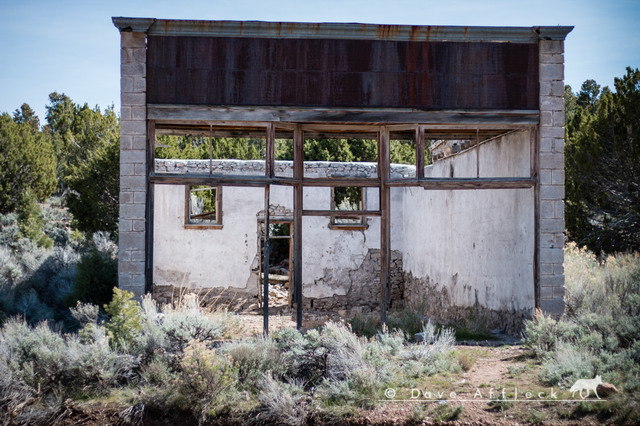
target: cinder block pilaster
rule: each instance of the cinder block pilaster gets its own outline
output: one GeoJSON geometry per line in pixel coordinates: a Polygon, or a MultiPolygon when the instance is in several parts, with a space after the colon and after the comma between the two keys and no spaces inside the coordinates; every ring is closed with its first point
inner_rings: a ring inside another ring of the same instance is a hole
{"type": "Polygon", "coordinates": [[[564,108],[564,41],[541,40],[539,44],[540,66],[539,70],[540,88],[540,122],[538,162],[539,189],[538,228],[538,305],[544,314],[556,316],[562,315],[564,311],[564,272],[563,268],[564,254],[563,250],[565,222],[564,217],[564,127],[565,123],[564,108]]]}
{"type": "Polygon", "coordinates": [[[146,160],[147,131],[146,118],[146,34],[142,32],[121,31],[121,128],[119,244],[120,250],[118,271],[120,288],[130,291],[139,296],[145,293],[145,266],[146,252],[145,237],[147,181],[146,171],[147,167],[146,160]]]}

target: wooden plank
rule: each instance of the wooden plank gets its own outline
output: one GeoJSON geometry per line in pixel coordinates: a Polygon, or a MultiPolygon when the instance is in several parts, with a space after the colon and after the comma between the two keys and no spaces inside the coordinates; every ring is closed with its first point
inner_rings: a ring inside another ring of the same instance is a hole
{"type": "Polygon", "coordinates": [[[266,148],[265,171],[265,176],[270,178],[274,178],[275,164],[275,129],[273,123],[269,123],[267,127],[266,138],[266,148]]]}
{"type": "Polygon", "coordinates": [[[349,211],[342,210],[303,210],[302,213],[303,216],[315,216],[328,217],[351,216],[355,216],[359,217],[364,216],[381,216],[381,210],[347,210],[349,211]]]}
{"type": "Polygon", "coordinates": [[[297,181],[294,188],[294,211],[293,234],[294,286],[295,292],[296,314],[296,322],[298,331],[302,328],[302,304],[303,300],[302,295],[302,223],[303,201],[303,187],[301,182],[304,174],[304,161],[303,145],[304,137],[302,128],[298,125],[294,131],[294,177],[297,181]]]}
{"type": "Polygon", "coordinates": [[[541,295],[539,282],[540,272],[540,196],[539,164],[538,160],[539,156],[539,132],[537,127],[530,130],[530,136],[531,156],[530,160],[531,168],[531,178],[535,180],[534,193],[534,257],[533,261],[534,291],[534,304],[535,308],[539,308],[541,295]]]}
{"type": "Polygon", "coordinates": [[[416,175],[417,179],[424,179],[425,157],[425,130],[423,126],[421,126],[416,129],[416,175]]]}
{"type": "Polygon", "coordinates": [[[181,174],[159,173],[150,173],[149,180],[155,184],[203,185],[223,186],[263,187],[270,184],[281,185],[294,185],[297,183],[293,179],[284,177],[270,177],[255,175],[228,175],[206,174],[181,174]]]}
{"type": "Polygon", "coordinates": [[[480,189],[525,189],[535,187],[536,180],[526,177],[524,178],[430,178],[411,181],[391,180],[386,184],[391,187],[418,186],[431,190],[457,190],[480,189]]]}
{"type": "Polygon", "coordinates": [[[381,258],[380,271],[380,293],[381,323],[384,329],[386,326],[386,312],[390,298],[390,258],[391,260],[390,237],[390,189],[386,184],[390,176],[390,148],[389,131],[384,125],[380,132],[378,148],[380,187],[379,191],[381,216],[380,225],[380,254],[381,258]]]}
{"type": "Polygon", "coordinates": [[[463,126],[478,125],[496,128],[514,128],[514,126],[529,126],[539,124],[539,110],[454,110],[423,111],[403,108],[388,109],[362,108],[341,108],[329,109],[325,108],[241,107],[210,107],[197,105],[157,104],[148,104],[148,118],[164,123],[186,124],[195,123],[208,125],[212,120],[221,125],[247,125],[247,122],[302,123],[337,123],[374,124],[395,123],[440,125],[444,128],[469,128],[463,126]]]}
{"type": "Polygon", "coordinates": [[[154,185],[150,182],[149,177],[153,172],[155,152],[155,123],[152,121],[147,121],[147,150],[146,155],[147,159],[146,172],[147,177],[146,182],[146,205],[145,218],[146,222],[145,231],[145,293],[153,293],[153,262],[154,218],[154,185]]]}
{"type": "Polygon", "coordinates": [[[264,336],[268,336],[269,332],[269,270],[270,266],[269,262],[270,252],[270,215],[269,211],[270,207],[270,186],[266,185],[264,191],[265,230],[263,237],[264,238],[263,245],[263,302],[263,332],[264,336]]]}
{"type": "Polygon", "coordinates": [[[303,178],[301,183],[305,186],[314,187],[375,187],[379,186],[380,182],[378,178],[361,178],[339,177],[335,177],[333,178],[303,178]]]}

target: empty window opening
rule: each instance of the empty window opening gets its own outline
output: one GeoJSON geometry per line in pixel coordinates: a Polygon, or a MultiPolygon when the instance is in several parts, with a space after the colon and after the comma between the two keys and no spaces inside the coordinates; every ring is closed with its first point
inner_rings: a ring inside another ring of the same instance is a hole
{"type": "Polygon", "coordinates": [[[390,163],[395,166],[391,169],[392,178],[416,178],[416,149],[415,130],[412,131],[390,132],[389,146],[390,156],[390,163]]]}
{"type": "Polygon", "coordinates": [[[191,224],[197,227],[219,227],[222,225],[221,216],[221,188],[202,185],[187,186],[186,197],[186,207],[185,224],[188,228],[191,224]]]}
{"type": "Polygon", "coordinates": [[[377,178],[378,147],[377,133],[340,133],[309,131],[305,131],[304,150],[304,177],[354,177],[377,178]],[[356,167],[341,163],[361,163],[356,167]]]}
{"type": "Polygon", "coordinates": [[[361,227],[366,225],[365,216],[348,215],[348,211],[362,211],[366,209],[365,196],[365,188],[361,187],[332,187],[331,210],[344,211],[346,215],[333,216],[331,224],[336,227],[361,227]]]}
{"type": "Polygon", "coordinates": [[[293,132],[284,130],[276,130],[274,148],[275,168],[274,172],[275,176],[282,177],[293,177],[294,145],[293,132]]]}
{"type": "Polygon", "coordinates": [[[154,153],[155,157],[154,171],[158,173],[236,175],[249,175],[264,174],[266,153],[266,128],[199,127],[193,126],[182,128],[158,128],[157,133],[154,153]]]}

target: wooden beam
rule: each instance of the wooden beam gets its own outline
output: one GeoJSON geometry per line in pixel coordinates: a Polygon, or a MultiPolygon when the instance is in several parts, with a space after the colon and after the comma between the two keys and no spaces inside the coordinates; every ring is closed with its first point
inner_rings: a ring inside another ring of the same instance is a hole
{"type": "Polygon", "coordinates": [[[302,128],[298,125],[294,131],[294,177],[297,181],[294,187],[294,206],[293,237],[294,284],[296,308],[296,322],[298,331],[302,328],[302,304],[303,300],[302,295],[302,223],[303,201],[303,187],[301,182],[304,174],[304,158],[303,145],[304,137],[302,128]]]}
{"type": "Polygon", "coordinates": [[[201,185],[223,186],[263,187],[270,184],[281,185],[293,185],[296,183],[293,179],[284,177],[269,177],[257,175],[230,175],[208,174],[180,174],[158,173],[151,173],[149,178],[152,183],[159,184],[201,185]]]}
{"type": "Polygon", "coordinates": [[[420,186],[425,189],[434,190],[455,190],[478,189],[513,189],[530,188],[535,186],[536,180],[528,177],[519,178],[431,178],[408,180],[403,180],[395,179],[387,181],[387,186],[394,187],[420,186]]]}
{"type": "Polygon", "coordinates": [[[149,177],[153,172],[155,160],[155,123],[152,121],[147,121],[147,146],[146,159],[147,163],[146,168],[146,205],[145,218],[146,222],[145,231],[145,293],[153,293],[153,257],[154,225],[154,186],[149,177]]]}
{"type": "Polygon", "coordinates": [[[149,104],[147,108],[148,119],[179,123],[208,122],[212,121],[232,123],[253,122],[316,123],[402,124],[407,123],[413,124],[468,125],[506,125],[510,128],[515,125],[536,125],[539,121],[539,110],[481,110],[427,111],[398,108],[389,109],[379,108],[334,108],[266,107],[237,107],[149,104]]]}
{"type": "Polygon", "coordinates": [[[534,201],[534,263],[533,267],[534,287],[534,306],[539,309],[541,296],[539,283],[540,271],[539,257],[540,249],[540,200],[539,169],[538,171],[539,164],[538,160],[539,156],[539,132],[537,127],[530,130],[530,146],[531,150],[530,167],[531,178],[535,180],[534,201]]]}
{"type": "Polygon", "coordinates": [[[269,262],[270,252],[270,221],[269,223],[270,215],[269,211],[270,205],[270,186],[266,185],[264,190],[265,228],[263,244],[263,292],[263,332],[264,336],[268,336],[269,332],[269,270],[270,266],[269,262]]]}
{"type": "Polygon", "coordinates": [[[266,150],[265,169],[265,176],[269,178],[273,178],[275,169],[275,129],[273,123],[269,123],[267,127],[266,136],[266,150]]]}
{"type": "Polygon", "coordinates": [[[381,210],[347,210],[349,211],[341,210],[303,210],[302,213],[303,216],[311,216],[330,217],[353,216],[361,217],[374,216],[381,216],[381,210]]]}
{"type": "Polygon", "coordinates": [[[302,181],[303,186],[316,187],[377,187],[381,184],[379,178],[364,178],[342,177],[334,177],[330,178],[303,178],[302,181]]]}
{"type": "Polygon", "coordinates": [[[381,323],[384,330],[386,326],[387,317],[386,313],[390,297],[390,261],[391,257],[390,252],[390,189],[386,184],[390,177],[390,146],[389,132],[387,126],[382,126],[379,134],[378,153],[380,184],[379,196],[381,201],[379,203],[381,212],[380,229],[380,254],[381,258],[380,269],[380,295],[381,323]]]}
{"type": "Polygon", "coordinates": [[[417,179],[424,179],[425,157],[425,130],[423,126],[416,128],[416,175],[417,179]]]}

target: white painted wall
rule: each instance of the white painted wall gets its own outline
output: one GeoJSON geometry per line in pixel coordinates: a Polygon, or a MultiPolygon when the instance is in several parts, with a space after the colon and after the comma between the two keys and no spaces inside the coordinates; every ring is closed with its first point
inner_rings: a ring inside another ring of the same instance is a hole
{"type": "MultiPolygon", "coordinates": [[[[154,255],[153,280],[156,285],[179,285],[204,288],[215,287],[227,287],[255,293],[258,288],[257,274],[250,272],[258,268],[258,212],[264,209],[264,190],[260,188],[245,188],[223,187],[222,192],[222,229],[185,229],[185,185],[155,185],[154,224],[154,255]]],[[[303,219],[302,243],[303,249],[303,294],[307,297],[320,298],[346,294],[348,290],[349,271],[358,268],[370,249],[378,249],[380,244],[380,217],[367,218],[368,230],[329,229],[330,217],[304,217],[303,219]]],[[[303,204],[305,209],[331,209],[331,189],[327,187],[309,187],[304,189],[303,204]]],[[[283,186],[272,186],[270,205],[279,205],[293,211],[293,188],[283,186]]],[[[379,205],[378,188],[366,188],[366,209],[377,210],[379,205]]],[[[397,229],[401,228],[401,209],[397,209],[393,212],[397,229]]],[[[396,231],[392,240],[392,249],[398,249],[401,233],[396,231]]],[[[398,205],[402,192],[394,192],[394,198],[398,205]]]]}
{"type": "MultiPolygon", "coordinates": [[[[447,287],[451,305],[472,306],[477,303],[490,309],[501,310],[534,311],[533,259],[534,255],[534,189],[429,191],[414,187],[405,189],[403,200],[403,267],[405,271],[434,285],[439,289],[447,287]]],[[[479,155],[479,177],[529,176],[530,167],[529,132],[517,132],[438,162],[427,168],[427,177],[450,177],[452,167],[454,177],[477,177],[476,155],[479,155]]]]}

